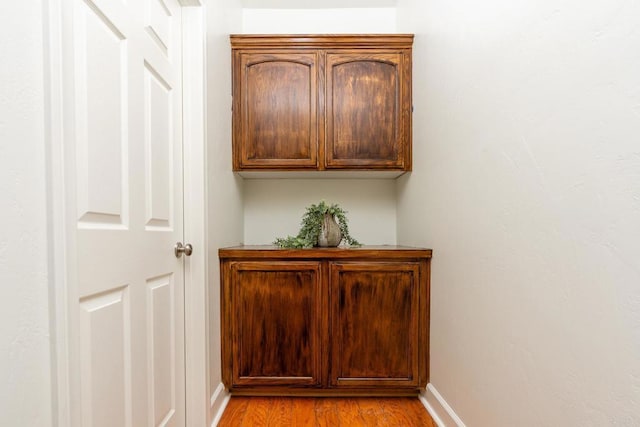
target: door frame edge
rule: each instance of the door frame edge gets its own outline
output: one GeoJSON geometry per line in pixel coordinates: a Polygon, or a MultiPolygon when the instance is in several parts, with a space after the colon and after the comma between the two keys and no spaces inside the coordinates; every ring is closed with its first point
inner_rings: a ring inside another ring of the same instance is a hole
{"type": "Polygon", "coordinates": [[[68,327],[68,287],[69,237],[66,219],[65,160],[63,72],[63,0],[51,0],[43,3],[43,22],[44,54],[43,63],[45,102],[44,108],[45,122],[45,144],[47,239],[47,270],[48,290],[51,385],[51,426],[72,426],[71,401],[71,371],[68,363],[70,334],[68,327]]]}
{"type": "Polygon", "coordinates": [[[206,148],[205,66],[205,36],[206,32],[204,7],[198,2],[182,2],[182,55],[183,109],[184,233],[185,241],[191,243],[195,249],[193,253],[185,262],[185,370],[186,426],[208,426],[210,416],[207,397],[210,393],[208,365],[209,355],[207,272],[208,246],[206,242],[207,230],[206,148]]]}

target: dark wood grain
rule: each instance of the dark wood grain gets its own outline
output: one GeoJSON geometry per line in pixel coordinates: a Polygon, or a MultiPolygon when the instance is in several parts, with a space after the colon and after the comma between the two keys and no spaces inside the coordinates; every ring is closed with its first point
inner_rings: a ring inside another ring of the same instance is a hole
{"type": "Polygon", "coordinates": [[[388,47],[409,49],[412,47],[414,36],[413,34],[342,34],[330,35],[308,34],[232,34],[230,37],[232,48],[237,49],[294,48],[316,48],[320,49],[337,48],[379,48],[382,46],[388,47]]]}
{"type": "Polygon", "coordinates": [[[238,262],[231,265],[232,299],[232,335],[233,385],[317,385],[320,381],[320,348],[321,302],[320,263],[314,262],[270,263],[238,262]]]}
{"type": "Polygon", "coordinates": [[[362,262],[334,262],[330,263],[331,273],[331,354],[330,381],[333,386],[344,387],[385,385],[390,386],[418,386],[419,302],[419,264],[410,262],[396,263],[374,261],[362,262]]]}
{"type": "Polygon", "coordinates": [[[402,109],[411,108],[405,101],[411,96],[403,90],[403,52],[371,52],[364,49],[337,53],[328,53],[326,61],[327,81],[326,114],[327,118],[326,151],[326,168],[363,167],[404,168],[406,160],[405,155],[405,136],[409,124],[402,120],[409,116],[403,116],[402,109]]]}
{"type": "Polygon", "coordinates": [[[222,291],[222,376],[224,384],[236,395],[307,396],[332,395],[416,395],[428,382],[429,333],[429,263],[432,250],[406,247],[366,247],[355,249],[342,249],[279,250],[272,247],[252,247],[220,248],[222,291]]]}
{"type": "Polygon", "coordinates": [[[242,427],[246,426],[257,427],[267,426],[278,427],[333,427],[338,426],[361,427],[437,427],[425,408],[417,398],[283,398],[237,397],[233,396],[229,402],[218,425],[220,427],[242,427]]]}
{"type": "Polygon", "coordinates": [[[400,259],[404,260],[413,259],[431,258],[433,250],[429,249],[401,246],[387,245],[379,246],[367,245],[360,247],[311,248],[309,249],[282,249],[276,246],[270,245],[244,245],[234,247],[220,248],[218,252],[220,259],[330,259],[334,260],[339,259],[374,259],[378,260],[387,259],[400,259]]]}
{"type": "Polygon", "coordinates": [[[234,160],[235,168],[261,168],[284,167],[317,168],[318,136],[319,123],[317,112],[317,52],[274,53],[237,52],[235,60],[238,69],[233,72],[237,76],[234,94],[240,101],[234,113],[235,126],[234,145],[237,151],[234,160]]]}
{"type": "Polygon", "coordinates": [[[310,170],[384,170],[411,171],[411,58],[413,35],[231,35],[233,58],[233,168],[238,171],[265,170],[281,171],[310,170]]]}

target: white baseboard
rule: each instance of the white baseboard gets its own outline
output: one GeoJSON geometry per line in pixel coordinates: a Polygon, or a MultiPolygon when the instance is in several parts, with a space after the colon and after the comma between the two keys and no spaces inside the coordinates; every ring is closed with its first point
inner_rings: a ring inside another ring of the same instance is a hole
{"type": "Polygon", "coordinates": [[[230,398],[230,394],[227,391],[222,383],[220,383],[212,395],[210,401],[210,412],[212,415],[212,420],[211,427],[217,426],[228,403],[230,398]]]}
{"type": "Polygon", "coordinates": [[[432,417],[436,424],[440,427],[466,427],[462,421],[436,389],[430,382],[427,386],[426,390],[421,393],[420,399],[423,404],[432,417]]]}

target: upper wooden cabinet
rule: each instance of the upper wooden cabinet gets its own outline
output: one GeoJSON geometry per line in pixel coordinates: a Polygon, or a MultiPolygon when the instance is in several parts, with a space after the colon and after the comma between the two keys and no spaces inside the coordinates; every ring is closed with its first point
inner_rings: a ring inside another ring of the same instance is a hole
{"type": "Polygon", "coordinates": [[[401,172],[411,170],[411,51],[413,35],[387,35],[294,36],[264,35],[231,35],[233,57],[233,167],[235,171],[269,170],[388,170],[401,172]]]}

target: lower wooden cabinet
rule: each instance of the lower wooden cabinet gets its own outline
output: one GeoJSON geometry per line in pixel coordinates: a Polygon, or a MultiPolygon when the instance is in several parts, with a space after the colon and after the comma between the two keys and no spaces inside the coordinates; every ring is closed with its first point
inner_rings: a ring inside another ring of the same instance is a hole
{"type": "Polygon", "coordinates": [[[320,269],[320,262],[240,262],[231,264],[231,311],[230,338],[232,349],[232,384],[236,386],[251,385],[273,385],[316,386],[321,383],[321,370],[320,335],[322,315],[320,269]]]}
{"type": "Polygon", "coordinates": [[[330,285],[331,303],[329,308],[331,323],[330,335],[331,361],[329,368],[331,387],[374,387],[385,386],[418,387],[419,361],[418,346],[419,340],[420,266],[418,262],[396,262],[356,261],[352,262],[330,262],[330,285]]]}
{"type": "Polygon", "coordinates": [[[220,249],[222,289],[222,347],[223,381],[226,387],[236,394],[306,395],[341,394],[380,395],[416,394],[428,383],[429,339],[429,284],[430,250],[404,247],[378,247],[287,250],[259,246],[220,249]]]}

